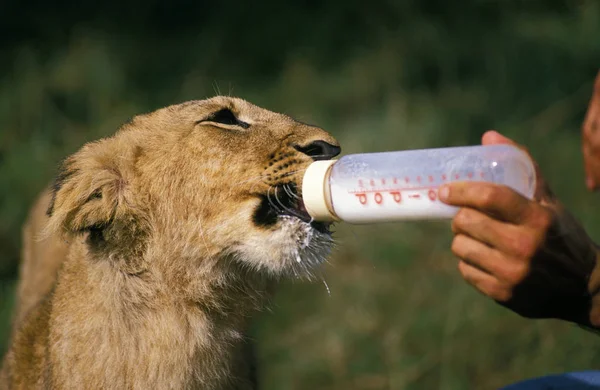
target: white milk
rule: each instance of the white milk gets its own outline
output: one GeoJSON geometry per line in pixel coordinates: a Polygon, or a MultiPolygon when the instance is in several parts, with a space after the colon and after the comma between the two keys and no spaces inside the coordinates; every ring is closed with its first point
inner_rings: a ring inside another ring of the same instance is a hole
{"type": "Polygon", "coordinates": [[[457,208],[446,205],[437,198],[439,185],[453,181],[486,181],[508,186],[527,197],[532,199],[535,188],[535,169],[529,157],[518,148],[508,145],[487,145],[375,153],[347,155],[338,160],[318,161],[312,164],[305,173],[303,185],[303,199],[307,210],[314,219],[324,221],[339,220],[356,224],[390,221],[436,219],[451,218],[457,212],[457,208]]]}

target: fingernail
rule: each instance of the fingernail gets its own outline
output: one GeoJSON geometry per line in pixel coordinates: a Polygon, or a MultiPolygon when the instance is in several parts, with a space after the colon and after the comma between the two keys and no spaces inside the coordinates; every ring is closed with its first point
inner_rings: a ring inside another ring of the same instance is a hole
{"type": "Polygon", "coordinates": [[[446,185],[439,187],[438,195],[440,199],[445,201],[448,200],[449,196],[450,188],[446,185]]]}

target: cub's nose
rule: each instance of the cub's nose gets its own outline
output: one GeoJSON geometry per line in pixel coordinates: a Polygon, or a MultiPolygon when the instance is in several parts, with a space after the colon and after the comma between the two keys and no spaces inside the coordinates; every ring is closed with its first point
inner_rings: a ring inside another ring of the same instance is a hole
{"type": "Polygon", "coordinates": [[[307,155],[316,161],[321,160],[328,160],[338,155],[341,151],[340,147],[321,140],[317,140],[319,141],[314,141],[306,145],[294,145],[294,148],[300,152],[307,155]]]}

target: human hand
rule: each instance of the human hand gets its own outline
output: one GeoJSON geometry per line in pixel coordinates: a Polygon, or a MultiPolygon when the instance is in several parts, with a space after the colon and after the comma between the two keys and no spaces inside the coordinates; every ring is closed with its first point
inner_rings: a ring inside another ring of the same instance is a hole
{"type": "MultiPolygon", "coordinates": [[[[532,318],[557,318],[585,325],[598,321],[594,324],[600,326],[600,312],[590,321],[591,293],[600,283],[600,277],[598,283],[588,282],[596,264],[596,248],[585,232],[552,195],[538,169],[538,185],[533,201],[527,198],[508,187],[490,183],[476,182],[454,182],[440,188],[439,194],[441,201],[461,208],[452,221],[452,230],[455,235],[451,249],[459,259],[458,268],[463,278],[481,292],[502,305],[525,317],[532,318]]],[[[482,139],[483,144],[515,143],[495,131],[485,133],[482,139]]]]}
{"type": "Polygon", "coordinates": [[[586,178],[586,185],[589,190],[595,190],[600,189],[600,71],[596,78],[593,94],[589,104],[588,108],[582,128],[582,145],[586,178]]]}

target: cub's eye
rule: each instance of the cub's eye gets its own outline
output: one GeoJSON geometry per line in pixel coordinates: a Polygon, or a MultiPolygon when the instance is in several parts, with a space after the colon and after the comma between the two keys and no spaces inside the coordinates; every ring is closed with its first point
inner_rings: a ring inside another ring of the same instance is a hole
{"type": "Polygon", "coordinates": [[[238,126],[246,129],[251,126],[247,123],[239,120],[234,114],[231,110],[225,108],[215,112],[211,114],[205,118],[201,120],[196,122],[198,124],[206,122],[211,122],[216,123],[233,126],[238,126]]]}

